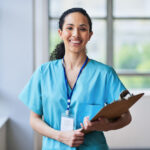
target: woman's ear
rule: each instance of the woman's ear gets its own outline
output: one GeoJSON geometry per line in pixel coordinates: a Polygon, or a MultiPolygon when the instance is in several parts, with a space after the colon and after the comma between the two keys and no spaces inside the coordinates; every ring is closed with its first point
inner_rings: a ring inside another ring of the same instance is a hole
{"type": "Polygon", "coordinates": [[[90,40],[93,34],[93,32],[90,32],[89,39],[90,40]]]}
{"type": "Polygon", "coordinates": [[[58,29],[58,33],[62,41],[62,30],[60,29],[58,29]]]}

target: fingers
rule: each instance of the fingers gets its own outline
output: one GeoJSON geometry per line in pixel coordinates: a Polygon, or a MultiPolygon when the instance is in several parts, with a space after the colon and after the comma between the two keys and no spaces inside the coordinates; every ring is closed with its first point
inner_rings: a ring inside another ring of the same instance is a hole
{"type": "Polygon", "coordinates": [[[102,120],[101,116],[100,118],[99,116],[98,121],[102,120]]]}
{"type": "Polygon", "coordinates": [[[80,129],[77,130],[64,132],[63,133],[62,131],[63,135],[61,142],[63,142],[65,144],[69,145],[71,147],[77,147],[81,145],[84,141],[84,133],[80,132],[82,130],[80,129]]]}
{"type": "Polygon", "coordinates": [[[81,130],[85,128],[84,127],[82,123],[80,123],[81,127],[81,130]]]}
{"type": "Polygon", "coordinates": [[[73,140],[84,140],[84,133],[81,132],[82,129],[77,129],[76,131],[75,129],[72,137],[73,140]]]}
{"type": "Polygon", "coordinates": [[[80,131],[82,131],[82,128],[81,128],[79,129],[78,129],[74,131],[77,136],[84,136],[84,133],[80,131]]]}
{"type": "Polygon", "coordinates": [[[83,125],[81,122],[81,126],[84,130],[91,131],[95,131],[101,129],[103,129],[109,122],[109,121],[107,118],[101,117],[97,119],[99,120],[92,122],[89,120],[89,117],[85,117],[83,123],[83,125]]]}
{"type": "Polygon", "coordinates": [[[83,123],[84,123],[84,127],[88,127],[86,126],[90,125],[89,117],[85,117],[83,123]]]}
{"type": "Polygon", "coordinates": [[[74,131],[74,135],[72,137],[71,143],[71,147],[77,147],[81,145],[82,143],[83,145],[84,139],[84,133],[80,132],[82,130],[80,129],[74,131]]]}
{"type": "Polygon", "coordinates": [[[98,118],[98,121],[101,121],[101,123],[109,123],[109,119],[102,117],[98,118]]]}
{"type": "Polygon", "coordinates": [[[72,146],[70,147],[78,147],[85,142],[83,141],[85,140],[78,140],[80,141],[76,141],[70,145],[72,146]]]}
{"type": "Polygon", "coordinates": [[[85,117],[83,123],[84,121],[84,129],[86,130],[91,128],[92,127],[92,123],[89,119],[89,117],[85,117]]]}
{"type": "Polygon", "coordinates": [[[84,124],[84,125],[88,125],[87,124],[89,121],[89,116],[85,117],[84,118],[84,122],[83,120],[84,124]]]}
{"type": "MultiPolygon", "coordinates": [[[[82,128],[78,129],[73,131],[77,132],[82,133],[81,130],[82,132],[82,128]]],[[[83,125],[81,122],[80,126],[82,124],[83,125]]]]}

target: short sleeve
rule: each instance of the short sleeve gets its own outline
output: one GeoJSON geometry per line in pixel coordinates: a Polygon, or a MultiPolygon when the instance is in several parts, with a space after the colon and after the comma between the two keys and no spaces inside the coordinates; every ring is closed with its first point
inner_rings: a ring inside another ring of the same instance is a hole
{"type": "Polygon", "coordinates": [[[33,74],[31,78],[21,93],[20,92],[19,98],[28,108],[39,115],[42,115],[43,114],[42,105],[42,100],[41,85],[41,67],[39,67],[33,74]]]}
{"type": "Polygon", "coordinates": [[[122,82],[120,80],[114,69],[111,67],[110,68],[110,69],[107,74],[106,83],[106,89],[105,93],[106,97],[106,104],[109,104],[116,100],[118,100],[121,93],[123,91],[126,89],[122,82]]]}

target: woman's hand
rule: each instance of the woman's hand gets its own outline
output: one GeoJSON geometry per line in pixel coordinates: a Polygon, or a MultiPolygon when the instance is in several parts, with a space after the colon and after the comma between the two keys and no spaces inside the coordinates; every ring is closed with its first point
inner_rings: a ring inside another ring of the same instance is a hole
{"type": "Polygon", "coordinates": [[[93,122],[89,121],[89,117],[85,117],[83,123],[83,125],[81,122],[81,127],[86,131],[106,131],[119,129],[127,125],[131,122],[131,115],[129,111],[125,113],[120,116],[117,120],[113,121],[113,122],[106,118],[101,117],[99,118],[98,119],[98,120],[93,122]]]}
{"type": "Polygon", "coordinates": [[[59,141],[65,144],[70,146],[71,147],[77,147],[81,145],[82,143],[83,145],[84,139],[84,133],[81,132],[81,129],[77,129],[79,130],[67,131],[60,131],[59,137],[58,140],[59,141]]]}
{"type": "Polygon", "coordinates": [[[84,121],[83,125],[81,122],[81,126],[84,130],[89,131],[106,131],[110,130],[111,122],[106,118],[98,118],[98,120],[93,122],[89,121],[89,117],[85,117],[83,123],[84,121]]]}

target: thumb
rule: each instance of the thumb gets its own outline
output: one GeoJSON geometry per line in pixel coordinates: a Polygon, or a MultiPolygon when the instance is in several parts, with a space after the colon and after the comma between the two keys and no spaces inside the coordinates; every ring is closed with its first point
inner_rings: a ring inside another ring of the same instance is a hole
{"type": "Polygon", "coordinates": [[[75,131],[81,132],[82,130],[82,128],[80,128],[75,131]]]}
{"type": "Polygon", "coordinates": [[[83,129],[84,128],[81,128],[76,130],[77,132],[78,133],[83,136],[84,136],[83,129]]]}

